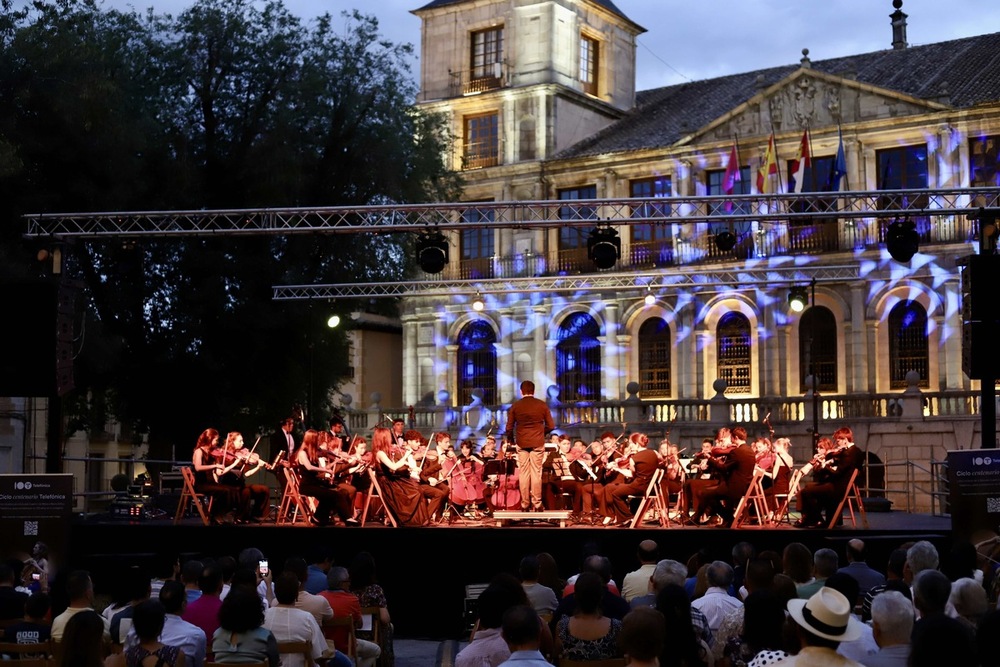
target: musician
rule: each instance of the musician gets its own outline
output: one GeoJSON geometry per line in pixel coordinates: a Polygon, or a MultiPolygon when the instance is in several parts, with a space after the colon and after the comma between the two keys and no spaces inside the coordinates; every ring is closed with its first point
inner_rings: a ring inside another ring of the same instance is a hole
{"type": "Polygon", "coordinates": [[[423,498],[427,500],[427,513],[431,520],[439,522],[443,519],[445,508],[451,491],[449,485],[445,480],[438,451],[427,448],[422,436],[417,430],[409,430],[404,433],[406,445],[410,450],[419,468],[419,490],[423,498]]]}
{"type": "Polygon", "coordinates": [[[294,417],[288,417],[280,422],[277,430],[271,434],[269,443],[271,462],[277,462],[278,466],[272,469],[277,478],[281,495],[284,495],[286,480],[283,469],[290,466],[297,449],[297,444],[293,432],[296,423],[294,417]]]}
{"type": "Polygon", "coordinates": [[[485,441],[481,447],[478,455],[484,462],[490,460],[497,458],[496,441],[495,436],[490,435],[486,437],[485,441]]]}
{"type": "Polygon", "coordinates": [[[402,524],[410,526],[420,526],[427,525],[429,521],[428,508],[420,489],[419,478],[419,470],[411,452],[405,448],[393,447],[390,429],[383,427],[376,427],[373,432],[372,447],[383,502],[402,524]]]}
{"type": "Polygon", "coordinates": [[[339,447],[342,451],[346,451],[350,449],[350,438],[343,418],[339,415],[335,414],[329,420],[329,434],[334,438],[332,446],[339,447]]]}
{"type": "Polygon", "coordinates": [[[848,427],[841,427],[833,435],[834,449],[826,451],[823,458],[825,464],[814,470],[813,477],[814,481],[806,485],[799,494],[802,518],[793,525],[797,527],[824,527],[833,519],[841,500],[845,496],[852,474],[864,464],[865,454],[855,445],[852,430],[848,427]]]}
{"type": "Polygon", "coordinates": [[[392,430],[391,432],[392,444],[401,447],[406,446],[407,442],[404,431],[404,420],[401,418],[395,418],[392,422],[392,430]]]}
{"type": "Polygon", "coordinates": [[[774,458],[771,468],[764,468],[764,476],[762,480],[762,486],[769,511],[773,512],[779,508],[775,495],[786,495],[789,491],[791,474],[794,461],[789,451],[791,444],[788,438],[781,437],[774,440],[772,447],[774,458]]]}
{"type": "Polygon", "coordinates": [[[221,523],[225,517],[239,505],[238,491],[233,487],[219,482],[217,477],[226,468],[221,462],[222,450],[218,447],[219,437],[218,431],[213,428],[207,428],[199,435],[192,456],[192,465],[194,470],[195,490],[199,493],[207,494],[213,497],[212,510],[212,523],[221,523]]]}
{"type": "Polygon", "coordinates": [[[313,429],[308,429],[304,435],[301,444],[292,460],[297,474],[300,475],[299,490],[302,495],[316,498],[317,504],[310,522],[324,527],[329,524],[331,512],[341,499],[341,494],[329,481],[329,471],[327,467],[321,464],[320,459],[325,457],[319,446],[320,433],[313,429]]]}
{"type": "Polygon", "coordinates": [[[746,443],[745,436],[739,445],[729,449],[724,459],[714,455],[708,462],[709,468],[717,472],[720,478],[719,484],[704,491],[696,508],[695,522],[701,525],[708,524],[711,514],[718,514],[727,528],[731,525],[735,509],[740,500],[746,493],[753,478],[756,459],[753,449],[746,443]]]}
{"type": "Polygon", "coordinates": [[[534,397],[535,386],[533,382],[526,380],[519,385],[522,397],[511,405],[507,415],[508,431],[514,434],[514,441],[517,447],[517,461],[520,472],[520,495],[522,511],[539,511],[543,510],[541,470],[544,458],[545,434],[554,429],[554,420],[546,403],[534,397]]]}
{"type": "Polygon", "coordinates": [[[592,464],[592,456],[588,451],[587,445],[581,440],[576,440],[571,447],[569,456],[571,472],[578,483],[577,494],[579,505],[577,512],[581,521],[591,522],[594,512],[593,505],[595,488],[600,488],[603,494],[603,485],[598,482],[599,477],[592,464]]]}
{"type": "MultiPolygon", "coordinates": [[[[732,433],[728,427],[722,427],[717,432],[715,439],[709,443],[708,439],[703,441],[701,453],[694,458],[698,461],[696,472],[688,477],[683,490],[687,511],[698,508],[704,493],[718,485],[720,481],[717,468],[709,468],[710,462],[718,457],[720,461],[733,447],[732,433]]],[[[695,513],[694,518],[699,517],[695,513]]]]}
{"type": "Polygon", "coordinates": [[[478,510],[478,506],[484,502],[485,485],[482,479],[484,466],[482,461],[472,453],[476,445],[471,440],[465,439],[460,444],[459,453],[456,457],[444,463],[443,467],[448,473],[449,484],[451,488],[450,500],[457,505],[464,506],[469,513],[475,515],[478,510]]]}
{"type": "Polygon", "coordinates": [[[585,485],[583,492],[591,494],[592,498],[597,501],[597,512],[599,521],[609,515],[606,500],[605,490],[607,486],[619,480],[621,476],[617,469],[609,464],[619,456],[616,443],[616,436],[612,433],[606,432],[601,434],[600,439],[591,443],[590,448],[592,469],[596,476],[594,483],[585,485]]]}
{"type": "Polygon", "coordinates": [[[579,487],[580,483],[572,472],[570,455],[572,446],[571,441],[564,436],[559,442],[557,450],[549,453],[543,465],[543,470],[550,470],[547,480],[543,483],[543,494],[545,506],[550,509],[564,509],[559,505],[563,494],[569,494],[573,512],[579,515],[582,507],[582,500],[579,487]]]}
{"type": "Polygon", "coordinates": [[[359,436],[352,439],[353,444],[346,452],[340,447],[340,438],[329,432],[319,433],[318,444],[321,450],[321,460],[323,464],[330,472],[324,479],[337,493],[335,508],[338,517],[347,525],[358,525],[355,515],[355,501],[358,491],[353,482],[356,473],[362,469],[354,452],[359,436]]]}
{"type": "Polygon", "coordinates": [[[265,484],[247,484],[246,480],[267,465],[256,452],[245,450],[243,437],[240,432],[232,431],[227,436],[223,455],[229,469],[220,476],[220,483],[229,484],[238,489],[240,513],[237,517],[237,522],[260,523],[270,509],[270,490],[265,484]],[[233,464],[227,464],[231,460],[233,464]]]}
{"type": "Polygon", "coordinates": [[[667,440],[662,440],[657,451],[659,467],[663,469],[664,473],[660,488],[661,495],[666,498],[682,491],[685,477],[685,473],[679,458],[679,449],[667,440]]]}
{"type": "Polygon", "coordinates": [[[625,454],[614,463],[624,479],[608,485],[605,490],[605,504],[612,512],[603,519],[603,525],[626,524],[633,518],[628,503],[628,495],[644,495],[647,488],[658,466],[658,459],[655,451],[648,447],[648,436],[641,433],[635,433],[630,436],[625,454]]]}

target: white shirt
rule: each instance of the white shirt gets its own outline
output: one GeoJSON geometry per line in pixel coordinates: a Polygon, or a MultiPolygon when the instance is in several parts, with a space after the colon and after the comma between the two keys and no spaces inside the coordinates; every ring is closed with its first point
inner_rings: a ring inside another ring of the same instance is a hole
{"type": "MultiPolygon", "coordinates": [[[[185,655],[186,663],[190,663],[191,667],[203,667],[205,661],[207,638],[203,629],[184,620],[177,614],[166,614],[164,627],[160,637],[160,642],[166,645],[178,646],[185,655]]],[[[129,638],[135,640],[134,629],[130,629],[129,636],[126,640],[126,646],[130,646],[129,638]]]]}
{"type": "Polygon", "coordinates": [[[720,587],[710,587],[703,596],[692,601],[691,605],[701,611],[707,617],[712,634],[717,633],[724,618],[735,609],[742,606],[742,602],[729,594],[726,590],[720,587]]]}
{"type": "MultiPolygon", "coordinates": [[[[278,642],[295,641],[306,641],[311,643],[313,658],[321,658],[328,650],[327,642],[318,623],[312,614],[304,610],[291,607],[276,606],[265,611],[264,627],[270,630],[278,642]]],[[[305,667],[302,654],[281,654],[281,667],[305,667]]]]}

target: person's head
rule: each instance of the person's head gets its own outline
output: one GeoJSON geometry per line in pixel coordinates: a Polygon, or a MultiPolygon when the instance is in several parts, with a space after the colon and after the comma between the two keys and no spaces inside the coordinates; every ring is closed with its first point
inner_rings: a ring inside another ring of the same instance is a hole
{"type": "Polygon", "coordinates": [[[824,436],[818,439],[816,443],[817,452],[825,452],[833,449],[835,445],[832,439],[828,437],[824,436]]]}
{"type": "Polygon", "coordinates": [[[599,554],[591,554],[584,559],[581,572],[592,572],[598,574],[603,582],[606,584],[611,581],[612,573],[612,569],[610,561],[607,557],[599,554]]]}
{"type": "Polygon", "coordinates": [[[294,605],[298,595],[300,583],[295,573],[286,570],[282,572],[274,582],[273,587],[274,594],[279,604],[287,606],[293,606],[294,605]]]}
{"type": "Polygon", "coordinates": [[[603,448],[608,449],[612,449],[614,446],[617,439],[614,433],[607,431],[600,435],[600,441],[603,448]]]}
{"type": "Polygon", "coordinates": [[[529,380],[521,381],[520,387],[520,391],[523,396],[533,396],[535,392],[535,383],[529,380]]]}
{"type": "Polygon", "coordinates": [[[202,593],[208,595],[216,595],[220,594],[223,588],[223,581],[224,577],[222,567],[217,563],[209,563],[204,565],[198,579],[198,586],[202,593]]]}
{"type": "Polygon", "coordinates": [[[149,598],[150,588],[150,579],[145,569],[133,566],[126,569],[121,578],[123,582],[124,589],[124,593],[128,601],[135,602],[149,598]]]}
{"type": "Polygon", "coordinates": [[[285,418],[280,424],[280,428],[286,433],[290,433],[294,428],[295,422],[293,418],[285,418]]]}
{"type": "Polygon", "coordinates": [[[734,574],[732,566],[724,561],[717,560],[709,564],[706,574],[707,583],[709,587],[717,587],[727,589],[732,584],[734,574]]]}
{"type": "Polygon", "coordinates": [[[914,605],[919,611],[922,617],[926,617],[944,613],[951,593],[951,583],[943,573],[934,569],[924,569],[915,576],[912,586],[914,605]]]}
{"type": "Polygon", "coordinates": [[[263,552],[258,547],[246,547],[240,551],[237,557],[237,563],[239,568],[247,568],[254,570],[257,568],[260,560],[265,560],[266,558],[263,552]]]}
{"type": "Polygon", "coordinates": [[[347,568],[340,566],[332,566],[327,573],[327,586],[330,591],[349,590],[351,581],[350,574],[347,568]]]}
{"type": "Polygon", "coordinates": [[[652,540],[644,540],[639,543],[637,550],[637,558],[642,563],[656,563],[659,559],[659,551],[658,544],[652,540]]]}
{"type": "Polygon", "coordinates": [[[180,575],[182,581],[187,588],[197,588],[200,577],[204,568],[204,564],[201,560],[191,559],[183,562],[180,575]]]}
{"type": "Polygon", "coordinates": [[[373,431],[372,438],[371,449],[373,453],[382,452],[388,454],[392,448],[392,438],[390,430],[384,427],[375,427],[373,431]]]}
{"type": "Polygon", "coordinates": [[[747,432],[745,428],[741,426],[736,426],[731,431],[731,436],[733,441],[739,443],[745,443],[747,439],[747,432]]]}
{"type": "Polygon", "coordinates": [[[537,557],[533,555],[526,555],[520,561],[519,566],[518,575],[523,582],[536,582],[539,574],[539,562],[537,557]]]}
{"type": "Polygon", "coordinates": [[[451,438],[450,434],[442,431],[435,434],[434,437],[435,444],[440,452],[448,449],[452,449],[451,438]]]}
{"type": "Polygon", "coordinates": [[[851,641],[861,636],[860,622],[852,616],[851,611],[853,605],[843,594],[836,590],[824,586],[807,600],[797,599],[788,601],[787,606],[789,614],[797,626],[799,638],[803,646],[812,646],[836,649],[842,641],[851,641]]]}
{"type": "Polygon", "coordinates": [[[562,582],[559,573],[558,564],[553,556],[547,552],[541,552],[536,555],[539,565],[539,571],[537,580],[541,583],[548,586],[554,590],[559,589],[556,594],[561,594],[562,582]]]}
{"type": "Polygon", "coordinates": [[[741,541],[732,546],[731,553],[732,564],[736,567],[746,566],[749,561],[755,556],[756,552],[755,547],[749,542],[745,541],[741,541]]]}
{"type": "Polygon", "coordinates": [[[25,617],[34,621],[38,621],[45,618],[51,608],[51,599],[47,593],[39,592],[35,592],[29,597],[25,603],[25,617]]]}
{"type": "Polygon", "coordinates": [[[907,549],[906,556],[906,561],[904,567],[904,578],[908,583],[912,583],[917,575],[924,570],[937,570],[939,563],[939,555],[935,546],[930,541],[922,540],[915,543],[907,549]]]}
{"type": "Polygon", "coordinates": [[[775,574],[772,562],[764,558],[753,558],[747,565],[744,580],[744,584],[748,592],[764,590],[768,590],[772,588],[775,574]]]}
{"type": "Polygon", "coordinates": [[[506,610],[502,620],[502,635],[511,651],[538,649],[540,642],[541,625],[538,615],[532,607],[527,605],[517,605],[506,610]]]}
{"type": "Polygon", "coordinates": [[[840,447],[847,446],[853,444],[854,440],[853,433],[850,427],[841,427],[836,430],[833,435],[834,447],[840,447]]]}
{"type": "Polygon", "coordinates": [[[978,565],[978,553],[974,545],[966,541],[959,541],[952,545],[942,556],[940,570],[953,582],[963,578],[973,577],[978,565]]]}
{"type": "Polygon", "coordinates": [[[875,596],[872,600],[871,606],[873,637],[878,645],[883,648],[889,646],[909,643],[914,623],[914,608],[911,600],[898,591],[883,591],[875,596]]]}
{"type": "Polygon", "coordinates": [[[654,591],[658,592],[669,585],[684,586],[687,576],[687,567],[676,560],[665,559],[658,562],[650,579],[654,591]]]}
{"type": "Polygon", "coordinates": [[[618,641],[620,650],[629,660],[650,661],[660,656],[664,649],[666,640],[666,622],[662,613],[654,608],[646,606],[641,606],[632,610],[623,618],[618,641]]]}
{"type": "Polygon", "coordinates": [[[812,576],[813,564],[812,552],[807,546],[799,542],[792,542],[785,546],[782,555],[782,571],[798,584],[808,582],[812,576]]]}
{"type": "Polygon", "coordinates": [[[756,455],[760,456],[772,451],[772,443],[767,437],[759,437],[754,440],[752,447],[756,455]]]}
{"type": "Polygon", "coordinates": [[[907,549],[897,548],[892,551],[889,556],[886,567],[886,577],[888,581],[894,579],[903,580],[906,560],[907,549]]]}
{"type": "Polygon", "coordinates": [[[705,454],[710,453],[713,448],[715,443],[713,439],[709,438],[704,438],[701,444],[701,452],[705,454]]]}
{"type": "Polygon", "coordinates": [[[249,631],[261,626],[265,621],[260,598],[256,592],[242,587],[233,587],[223,600],[218,612],[218,618],[220,625],[225,631],[239,633],[249,631]]]}
{"type": "Polygon", "coordinates": [[[88,607],[92,605],[94,596],[93,585],[89,572],[84,570],[77,570],[69,573],[66,584],[66,589],[71,605],[75,607],[86,606],[88,607]]]}
{"type": "Polygon", "coordinates": [[[463,457],[469,457],[473,452],[475,448],[474,444],[471,440],[467,439],[460,442],[460,452],[463,457]]]}
{"type": "Polygon", "coordinates": [[[479,597],[477,606],[480,628],[501,628],[504,612],[513,607],[527,603],[527,598],[523,588],[510,576],[497,576],[490,583],[479,597]]]}
{"type": "Polygon", "coordinates": [[[952,588],[949,599],[959,616],[969,621],[974,625],[978,625],[978,623],[988,610],[988,601],[985,588],[974,579],[966,577],[958,579],[952,583],[952,588]]]}
{"type": "Polygon", "coordinates": [[[372,555],[368,552],[362,551],[357,554],[352,561],[349,569],[352,586],[352,590],[359,590],[377,582],[375,561],[372,555]]]}
{"type": "Polygon", "coordinates": [[[787,605],[787,601],[797,598],[797,586],[795,581],[790,577],[784,573],[774,574],[772,586],[772,590],[778,597],[782,601],[783,605],[787,605]]]}
{"type": "Polygon", "coordinates": [[[846,548],[846,558],[849,563],[855,562],[864,563],[866,560],[866,548],[863,540],[855,538],[848,541],[846,548]]]}
{"type": "Polygon", "coordinates": [[[61,642],[62,652],[60,667],[88,667],[103,664],[104,655],[103,640],[105,629],[104,620],[98,613],[92,610],[86,610],[74,614],[66,624],[61,642]]]}
{"type": "Polygon", "coordinates": [[[227,434],[225,444],[225,448],[228,450],[233,451],[244,448],[244,440],[242,434],[236,431],[232,431],[227,434]]]}
{"type": "Polygon", "coordinates": [[[159,600],[163,605],[167,614],[180,615],[183,611],[186,604],[186,594],[184,585],[180,582],[175,580],[171,580],[164,582],[159,593],[159,600]]]}
{"type": "Polygon", "coordinates": [[[727,446],[731,444],[733,439],[733,435],[730,429],[726,427],[722,427],[717,431],[714,444],[721,446],[727,446]]]}
{"type": "Polygon", "coordinates": [[[837,553],[833,549],[827,548],[821,548],[816,551],[813,556],[813,569],[814,575],[818,578],[825,578],[830,576],[837,571],[839,564],[839,559],[837,553]]]}
{"type": "Polygon", "coordinates": [[[860,602],[860,586],[858,580],[851,576],[845,572],[835,572],[825,579],[824,585],[840,592],[852,603],[852,608],[860,602]]]}
{"type": "Polygon", "coordinates": [[[345,426],[344,422],[342,417],[338,415],[334,415],[328,420],[329,429],[332,433],[337,434],[344,432],[345,426]]]}
{"type": "Polygon", "coordinates": [[[300,447],[311,460],[315,461],[318,456],[319,448],[319,432],[313,429],[309,429],[304,432],[300,447]]]}
{"type": "Polygon", "coordinates": [[[779,437],[773,441],[772,446],[772,450],[777,453],[783,454],[787,453],[791,445],[789,438],[785,437],[779,437]]]}
{"type": "Polygon", "coordinates": [[[493,457],[496,453],[496,442],[494,436],[488,436],[482,446],[480,451],[483,456],[488,457],[493,457]]]}
{"type": "Polygon", "coordinates": [[[392,429],[395,434],[402,435],[405,425],[403,418],[395,418],[392,422],[392,429]]]}
{"type": "Polygon", "coordinates": [[[224,555],[217,559],[216,563],[220,569],[222,575],[223,583],[228,583],[231,579],[237,568],[237,563],[235,557],[228,555],[224,555]]]}
{"type": "Polygon", "coordinates": [[[407,431],[402,435],[407,445],[412,449],[418,449],[424,442],[423,436],[417,431],[412,429],[407,431]]]}
{"type": "Polygon", "coordinates": [[[593,572],[582,572],[577,578],[573,591],[577,610],[583,613],[590,614],[596,613],[600,609],[602,600],[607,592],[607,584],[599,575],[593,572]]]}
{"type": "Polygon", "coordinates": [[[643,433],[634,433],[629,436],[629,443],[635,452],[648,448],[649,439],[647,435],[643,433]]]}
{"type": "Polygon", "coordinates": [[[164,627],[166,611],[162,603],[158,600],[149,599],[139,603],[133,610],[132,624],[137,637],[142,641],[155,641],[160,635],[164,627]]]}
{"type": "Polygon", "coordinates": [[[198,437],[196,445],[197,448],[206,449],[212,448],[217,446],[219,438],[219,434],[217,430],[213,428],[206,428],[198,437]]]}
{"type": "Polygon", "coordinates": [[[782,601],[773,591],[761,589],[752,591],[744,602],[744,623],[743,638],[747,644],[757,650],[774,650],[782,647],[782,629],[785,619],[785,605],[782,601]]]}
{"type": "Polygon", "coordinates": [[[303,557],[296,556],[287,557],[283,565],[282,572],[292,572],[299,581],[300,585],[304,584],[308,576],[308,565],[303,557]]]}

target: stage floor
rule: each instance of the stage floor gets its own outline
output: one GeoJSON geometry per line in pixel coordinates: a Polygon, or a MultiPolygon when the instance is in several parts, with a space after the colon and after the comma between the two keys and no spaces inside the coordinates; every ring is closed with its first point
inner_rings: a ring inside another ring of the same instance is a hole
{"type": "Polygon", "coordinates": [[[132,522],[105,515],[82,517],[70,526],[70,568],[90,569],[98,592],[108,589],[123,567],[131,565],[151,566],[158,554],[179,554],[182,559],[236,555],[247,546],[261,548],[277,571],[288,556],[304,556],[313,545],[322,544],[332,549],[337,564],[348,566],[357,552],[370,551],[378,565],[378,579],[385,589],[397,635],[410,638],[461,639],[465,634],[466,585],[485,584],[498,572],[516,573],[521,557],[545,551],[555,556],[562,578],[577,573],[583,552],[591,547],[610,558],[616,582],[638,566],[634,553],[640,540],[653,539],[660,545],[661,557],[684,561],[701,549],[713,558],[730,561],[733,545],[748,540],[759,551],[774,550],[780,553],[789,542],[802,542],[812,550],[830,546],[843,556],[845,541],[858,536],[867,542],[872,566],[883,570],[891,550],[906,542],[928,538],[942,550],[951,544],[951,518],[896,512],[868,512],[869,528],[847,525],[833,530],[746,526],[737,530],[714,527],[659,527],[653,523],[637,528],[572,525],[560,528],[557,521],[507,522],[500,528],[493,519],[461,519],[448,524],[420,528],[384,526],[380,521],[361,527],[262,524],[203,526],[198,518],[184,519],[175,526],[171,516],[132,522]]]}

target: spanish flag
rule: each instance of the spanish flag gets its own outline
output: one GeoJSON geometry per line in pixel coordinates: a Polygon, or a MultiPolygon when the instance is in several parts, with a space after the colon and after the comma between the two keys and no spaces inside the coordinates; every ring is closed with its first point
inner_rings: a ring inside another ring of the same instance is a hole
{"type": "Polygon", "coordinates": [[[761,166],[758,171],[756,183],[758,193],[767,194],[771,192],[773,188],[771,176],[778,174],[774,142],[774,136],[772,131],[768,144],[761,166]]]}

